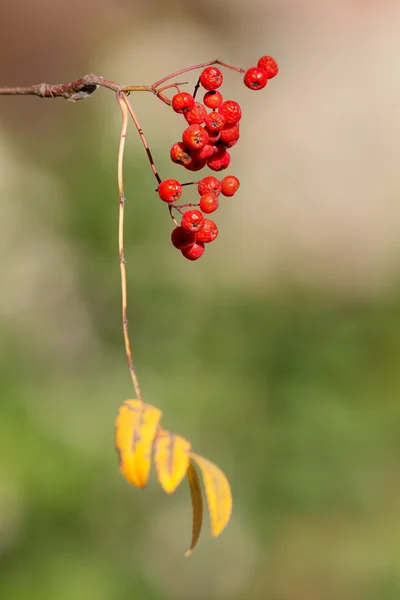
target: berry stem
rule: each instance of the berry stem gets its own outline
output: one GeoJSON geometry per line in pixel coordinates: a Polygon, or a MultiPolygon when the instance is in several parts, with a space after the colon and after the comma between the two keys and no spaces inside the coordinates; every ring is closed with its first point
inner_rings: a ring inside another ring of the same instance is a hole
{"type": "Polygon", "coordinates": [[[126,264],[124,253],[124,225],[125,203],[126,201],[124,193],[123,176],[123,165],[125,144],[128,122],[128,107],[126,101],[125,93],[117,92],[117,98],[121,111],[122,119],[118,157],[118,178],[119,200],[119,217],[118,240],[121,280],[122,310],[122,319],[125,348],[129,368],[137,399],[142,402],[142,398],[140,388],[132,355],[128,326],[127,304],[128,300],[127,293],[127,287],[126,264]]]}
{"type": "Polygon", "coordinates": [[[153,157],[142,129],[138,121],[131,105],[125,93],[122,93],[118,98],[119,104],[121,100],[124,102],[135,125],[147,154],[150,164],[151,168],[156,179],[159,185],[161,179],[156,168],[153,157]]]}
{"type": "Polygon", "coordinates": [[[233,66],[223,62],[217,59],[202,63],[192,66],[186,68],[175,72],[159,80],[152,84],[151,88],[154,90],[167,81],[178,76],[193,70],[204,68],[210,66],[217,64],[224,67],[237,72],[245,74],[246,70],[242,68],[233,66]]]}

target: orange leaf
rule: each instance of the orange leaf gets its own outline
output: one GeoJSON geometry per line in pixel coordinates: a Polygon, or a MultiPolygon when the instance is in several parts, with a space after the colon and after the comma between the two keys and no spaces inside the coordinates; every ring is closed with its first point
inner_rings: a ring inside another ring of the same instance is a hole
{"type": "Polygon", "coordinates": [[[160,485],[169,494],[174,492],[181,482],[187,472],[189,464],[189,453],[191,446],[187,440],[180,436],[169,432],[163,429],[159,429],[154,445],[154,460],[160,485]]]}
{"type": "Polygon", "coordinates": [[[120,471],[128,482],[139,488],[143,488],[147,483],[149,475],[151,463],[151,451],[162,411],[152,406],[144,403],[138,400],[127,400],[120,408],[116,421],[115,440],[115,446],[119,455],[120,463],[120,471]]]}
{"type": "Polygon", "coordinates": [[[223,530],[229,521],[232,510],[232,498],[230,485],[225,475],[220,468],[210,461],[194,453],[189,453],[199,467],[203,476],[204,484],[210,516],[212,537],[217,537],[223,530]]]}
{"type": "Polygon", "coordinates": [[[202,492],[199,478],[197,472],[194,467],[192,462],[190,461],[187,474],[189,484],[193,511],[192,532],[192,536],[190,546],[185,555],[186,557],[190,555],[195,547],[199,538],[202,527],[203,517],[203,505],[202,492]]]}

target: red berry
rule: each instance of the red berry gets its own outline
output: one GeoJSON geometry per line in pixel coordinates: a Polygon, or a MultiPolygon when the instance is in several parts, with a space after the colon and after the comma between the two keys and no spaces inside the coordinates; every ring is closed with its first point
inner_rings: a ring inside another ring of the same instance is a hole
{"type": "Polygon", "coordinates": [[[270,79],[274,77],[278,74],[279,70],[277,62],[271,57],[269,56],[262,56],[258,61],[258,62],[257,66],[265,70],[267,74],[268,79],[270,79]]]}
{"type": "Polygon", "coordinates": [[[176,248],[181,249],[188,247],[192,245],[196,242],[196,238],[195,234],[190,232],[186,230],[181,227],[176,227],[171,234],[171,239],[172,243],[176,248]]]}
{"type": "Polygon", "coordinates": [[[228,175],[223,178],[221,182],[221,193],[225,196],[229,197],[234,195],[239,188],[240,186],[240,182],[238,178],[234,176],[230,175],[228,175]]]}
{"type": "Polygon", "coordinates": [[[210,169],[216,171],[220,171],[225,169],[229,166],[230,162],[230,156],[229,152],[225,150],[224,153],[218,152],[210,159],[208,159],[207,164],[210,169]]]}
{"type": "Polygon", "coordinates": [[[204,69],[200,76],[200,82],[203,87],[207,90],[214,90],[218,88],[222,85],[223,80],[223,76],[221,72],[216,66],[211,66],[204,69]]]}
{"type": "Polygon", "coordinates": [[[224,142],[230,142],[233,140],[238,140],[240,135],[240,131],[239,124],[235,123],[236,124],[227,125],[221,130],[220,135],[220,140],[224,142]]]}
{"type": "Polygon", "coordinates": [[[208,219],[204,219],[204,223],[202,229],[196,235],[196,242],[209,243],[215,240],[218,235],[218,228],[214,221],[208,219]]]}
{"type": "Polygon", "coordinates": [[[211,111],[207,116],[205,122],[208,131],[215,132],[221,131],[225,124],[225,117],[221,114],[215,111],[211,111]]]}
{"type": "Polygon", "coordinates": [[[186,120],[189,125],[194,124],[203,124],[207,116],[207,111],[204,105],[198,102],[195,102],[194,106],[186,111],[185,110],[184,116],[186,120]]]}
{"type": "Polygon", "coordinates": [[[186,147],[182,142],[179,142],[174,144],[171,148],[170,153],[170,157],[172,161],[176,164],[183,164],[189,161],[191,157],[189,151],[186,147]]]}
{"type": "Polygon", "coordinates": [[[191,150],[200,150],[208,143],[209,137],[208,133],[201,125],[193,124],[184,130],[182,137],[184,144],[191,150]]]}
{"type": "Polygon", "coordinates": [[[196,233],[201,230],[204,220],[202,213],[198,210],[188,210],[183,214],[181,222],[181,227],[189,232],[196,233]]]}
{"type": "Polygon", "coordinates": [[[244,78],[244,82],[247,87],[255,91],[260,90],[267,85],[268,79],[267,72],[263,69],[259,67],[252,67],[245,72],[244,78]]]}
{"type": "Polygon", "coordinates": [[[209,108],[214,109],[218,108],[222,103],[223,101],[223,97],[221,93],[219,91],[215,90],[211,90],[211,91],[206,92],[203,98],[203,101],[205,105],[209,108]]]}
{"type": "Polygon", "coordinates": [[[194,106],[195,101],[193,96],[186,92],[180,92],[172,97],[172,107],[174,111],[181,114],[190,109],[194,106]]]}
{"type": "Polygon", "coordinates": [[[203,213],[209,214],[213,212],[218,208],[219,204],[218,198],[214,193],[210,192],[207,193],[201,196],[200,201],[200,208],[203,213]]]}
{"type": "Polygon", "coordinates": [[[207,162],[207,158],[198,158],[196,153],[195,155],[195,152],[190,159],[190,160],[184,163],[183,162],[183,166],[188,170],[191,171],[198,171],[202,169],[206,166],[207,162]]]}
{"type": "Polygon", "coordinates": [[[227,124],[231,124],[236,123],[240,120],[242,116],[242,112],[239,104],[232,100],[227,100],[222,103],[218,109],[218,112],[224,116],[227,124]]]}
{"type": "Polygon", "coordinates": [[[182,255],[189,260],[194,261],[198,259],[203,255],[205,248],[204,243],[196,241],[192,246],[185,248],[181,250],[182,255]]]}
{"type": "Polygon", "coordinates": [[[212,176],[207,176],[198,182],[198,191],[201,196],[211,191],[216,197],[220,194],[221,188],[221,183],[216,177],[212,176]]]}
{"type": "Polygon", "coordinates": [[[199,151],[193,152],[191,157],[195,160],[199,160],[206,159],[213,155],[214,153],[214,146],[209,144],[207,144],[199,151]]]}
{"type": "Polygon", "coordinates": [[[159,184],[158,191],[159,196],[162,200],[166,202],[171,203],[177,200],[181,197],[182,193],[182,186],[177,180],[173,179],[168,179],[163,181],[159,184]]]}
{"type": "Polygon", "coordinates": [[[205,128],[209,136],[208,144],[213,144],[217,142],[219,140],[220,136],[220,132],[213,132],[206,127],[207,128],[205,128]]]}

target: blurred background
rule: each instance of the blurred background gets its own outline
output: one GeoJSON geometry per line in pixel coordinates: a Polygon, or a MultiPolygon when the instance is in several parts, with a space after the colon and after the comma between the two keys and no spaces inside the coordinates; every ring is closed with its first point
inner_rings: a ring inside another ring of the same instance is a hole
{"type": "MultiPolygon", "coordinates": [[[[241,179],[240,193],[224,202],[216,217],[221,234],[198,263],[188,263],[170,244],[171,221],[154,193],[154,180],[134,128],[127,142],[126,179],[126,256],[128,264],[131,336],[144,399],[164,410],[164,426],[190,439],[196,451],[219,464],[231,480],[234,498],[233,520],[220,538],[212,541],[207,520],[199,545],[190,559],[183,559],[191,534],[191,509],[186,482],[169,498],[153,479],[145,492],[129,487],[119,474],[113,440],[115,416],[121,402],[133,395],[121,335],[117,228],[118,206],[116,166],[120,113],[112,93],[103,89],[79,104],[28,97],[0,97],[0,597],[15,600],[394,600],[400,599],[400,80],[398,76],[400,7],[397,1],[204,0],[200,3],[157,0],[40,0],[3,3],[0,12],[0,86],[65,82],[91,72],[127,84],[148,84],[175,70],[216,57],[247,68],[267,53],[279,62],[280,74],[262,93],[249,92],[237,74],[227,72],[223,93],[241,102],[244,112],[241,141],[233,150],[230,171],[241,179]]],[[[183,120],[154,98],[139,93],[131,97],[163,178],[186,175],[169,161],[169,148],[181,135],[183,120]]]]}

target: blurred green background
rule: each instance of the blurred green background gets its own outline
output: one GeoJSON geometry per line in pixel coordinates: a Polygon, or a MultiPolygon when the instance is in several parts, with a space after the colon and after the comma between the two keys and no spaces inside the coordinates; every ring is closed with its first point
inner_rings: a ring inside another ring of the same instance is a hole
{"type": "MultiPolygon", "coordinates": [[[[243,134],[229,170],[243,181],[239,194],[223,204],[216,217],[221,234],[197,264],[185,262],[169,243],[171,224],[154,191],[154,181],[135,130],[131,127],[126,160],[126,253],[129,283],[129,313],[134,356],[145,400],[163,409],[164,426],[190,439],[196,451],[222,466],[231,481],[234,499],[233,521],[219,539],[211,540],[207,521],[198,546],[190,559],[183,559],[191,534],[191,508],[186,482],[169,498],[153,478],[145,492],[129,487],[120,476],[113,444],[114,420],[120,404],[132,395],[121,330],[117,229],[118,207],[116,164],[120,114],[112,93],[104,90],[77,104],[33,98],[0,98],[0,597],[9,599],[90,600],[396,600],[400,599],[400,418],[399,163],[400,159],[399,80],[392,76],[400,12],[396,4],[343,0],[334,5],[314,2],[201,2],[201,6],[182,3],[93,1],[68,3],[24,0],[2,8],[0,86],[67,81],[91,71],[124,83],[147,84],[177,69],[218,56],[229,62],[249,67],[265,52],[278,58],[280,75],[259,95],[246,90],[235,74],[226,74],[226,93],[243,103],[243,134]]],[[[141,94],[131,97],[163,177],[182,177],[182,170],[168,162],[169,147],[180,138],[183,121],[155,99],[141,94]]]]}

